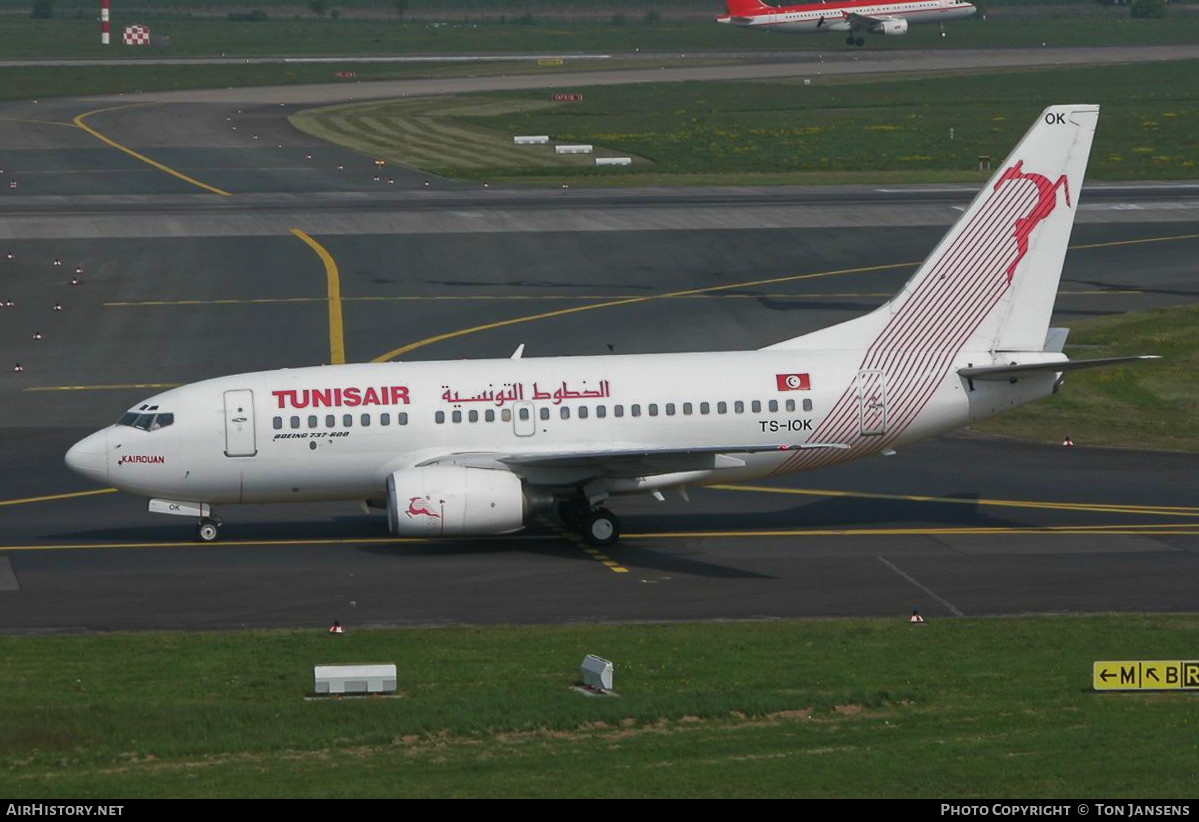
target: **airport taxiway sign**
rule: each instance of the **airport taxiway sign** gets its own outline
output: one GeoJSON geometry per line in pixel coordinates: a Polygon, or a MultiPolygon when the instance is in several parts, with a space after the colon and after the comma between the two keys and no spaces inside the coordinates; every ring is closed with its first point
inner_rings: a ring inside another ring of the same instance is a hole
{"type": "Polygon", "coordinates": [[[1098,690],[1161,690],[1188,689],[1199,690],[1199,661],[1126,660],[1122,661],[1094,661],[1093,666],[1093,689],[1098,690]]]}

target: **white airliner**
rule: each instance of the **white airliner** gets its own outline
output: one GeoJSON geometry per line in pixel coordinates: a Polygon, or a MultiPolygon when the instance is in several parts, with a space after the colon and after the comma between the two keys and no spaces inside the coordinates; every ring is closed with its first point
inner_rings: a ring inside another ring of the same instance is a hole
{"type": "Polygon", "coordinates": [[[864,44],[863,34],[904,35],[910,24],[945,22],[969,17],[976,13],[976,7],[965,0],[837,0],[788,6],[772,6],[757,0],[726,0],[727,15],[716,18],[718,23],[770,32],[797,33],[841,32],[847,34],[846,44],[860,46],[864,44]]]}
{"type": "Polygon", "coordinates": [[[350,499],[387,511],[390,533],[423,538],[517,532],[537,512],[554,508],[593,545],[610,545],[620,535],[617,517],[600,504],[616,496],[711,484],[777,476],[867,457],[977,421],[1054,393],[1066,370],[1145,358],[1129,357],[1071,362],[1062,354],[1067,330],[1048,327],[1098,115],[1094,104],[1049,107],[896,297],[867,315],[756,351],[542,358],[505,359],[337,365],[251,373],[205,381],[165,391],[132,408],[116,423],[74,444],[65,457],[69,467],[91,479],[149,498],[150,511],[196,517],[198,539],[211,543],[221,530],[212,505],[350,499]]]}

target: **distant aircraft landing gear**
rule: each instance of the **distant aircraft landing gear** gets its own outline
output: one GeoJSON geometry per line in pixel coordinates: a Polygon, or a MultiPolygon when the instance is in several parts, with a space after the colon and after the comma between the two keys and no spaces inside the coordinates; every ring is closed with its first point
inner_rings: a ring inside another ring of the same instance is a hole
{"type": "Polygon", "coordinates": [[[196,534],[198,541],[202,542],[211,543],[218,541],[220,534],[220,530],[222,523],[219,519],[206,517],[199,520],[196,529],[196,534]]]}
{"type": "Polygon", "coordinates": [[[849,45],[863,46],[865,42],[864,37],[856,37],[852,34],[846,38],[846,44],[849,45]]]}

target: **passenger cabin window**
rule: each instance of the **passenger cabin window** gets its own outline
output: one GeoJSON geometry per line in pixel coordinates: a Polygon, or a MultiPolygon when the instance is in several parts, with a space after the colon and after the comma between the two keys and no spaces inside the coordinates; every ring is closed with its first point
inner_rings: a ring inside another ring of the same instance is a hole
{"type": "Polygon", "coordinates": [[[353,414],[343,414],[343,426],[348,428],[353,426],[353,414]]]}
{"type": "Polygon", "coordinates": [[[630,412],[631,416],[635,417],[639,417],[641,414],[641,408],[639,404],[633,404],[630,408],[630,412]]]}
{"type": "Polygon", "coordinates": [[[300,429],[300,418],[297,416],[292,416],[289,421],[291,429],[300,429]]]}
{"type": "Polygon", "coordinates": [[[614,416],[617,418],[622,418],[624,415],[624,408],[622,404],[618,404],[614,406],[614,416]]]}
{"type": "Polygon", "coordinates": [[[563,406],[560,409],[560,418],[567,421],[570,417],[570,411],[569,407],[563,406]]]}
{"type": "Polygon", "coordinates": [[[605,418],[607,415],[607,410],[605,405],[600,405],[596,407],[596,418],[605,418]]]}
{"type": "Polygon", "coordinates": [[[787,399],[785,405],[785,411],[792,412],[796,410],[796,404],[794,399],[787,399]]]}
{"type": "Polygon", "coordinates": [[[336,425],[336,417],[332,414],[328,414],[325,418],[325,426],[328,428],[334,428],[336,425]]]}
{"type": "Polygon", "coordinates": [[[360,417],[360,422],[363,427],[369,427],[371,424],[371,418],[369,414],[362,414],[360,417]]]}
{"type": "Polygon", "coordinates": [[[589,414],[589,410],[587,406],[580,406],[578,410],[578,416],[580,419],[584,419],[588,418],[589,414]]]}
{"type": "Polygon", "coordinates": [[[549,420],[551,415],[549,407],[541,407],[539,410],[539,416],[542,421],[549,420]]]}
{"type": "Polygon", "coordinates": [[[727,403],[723,401],[717,403],[717,414],[727,414],[727,403]]]}
{"type": "Polygon", "coordinates": [[[272,425],[275,430],[281,430],[283,426],[283,421],[281,417],[277,416],[273,418],[272,425]]]}
{"type": "Polygon", "coordinates": [[[693,407],[692,403],[688,402],[683,404],[682,409],[684,415],[691,415],[693,412],[693,407]]]}
{"type": "Polygon", "coordinates": [[[445,413],[442,411],[437,411],[435,414],[435,423],[440,424],[444,424],[445,420],[445,413]]]}
{"type": "Polygon", "coordinates": [[[398,421],[399,425],[404,426],[408,425],[408,415],[405,411],[398,414],[398,421]]]}
{"type": "Polygon", "coordinates": [[[741,401],[735,401],[734,406],[734,411],[739,414],[744,412],[744,403],[741,401]]]}
{"type": "Polygon", "coordinates": [[[776,413],[779,409],[779,405],[777,400],[770,400],[769,403],[769,412],[776,413]]]}
{"type": "Polygon", "coordinates": [[[453,423],[462,423],[462,412],[459,410],[454,410],[451,414],[451,419],[453,423]]]}
{"type": "Polygon", "coordinates": [[[751,410],[755,413],[760,413],[762,406],[760,401],[752,401],[751,406],[751,410]]]}
{"type": "Polygon", "coordinates": [[[380,425],[385,426],[390,426],[390,414],[385,412],[380,414],[380,425]]]}
{"type": "Polygon", "coordinates": [[[665,406],[665,411],[666,415],[671,416],[675,415],[676,411],[676,407],[674,403],[667,403],[665,406]]]}
{"type": "Polygon", "coordinates": [[[468,412],[468,421],[472,423],[477,423],[479,420],[479,412],[473,409],[468,412]]]}
{"type": "Polygon", "coordinates": [[[512,413],[510,409],[504,408],[501,412],[501,418],[503,422],[512,422],[512,413]]]}
{"type": "Polygon", "coordinates": [[[710,404],[707,402],[700,402],[700,411],[701,415],[706,415],[710,413],[710,404]]]}
{"type": "Polygon", "coordinates": [[[803,399],[803,411],[811,411],[813,407],[812,400],[808,399],[803,399]]]}
{"type": "Polygon", "coordinates": [[[484,418],[486,422],[495,422],[496,416],[494,409],[487,409],[484,414],[484,418]]]}
{"type": "Polygon", "coordinates": [[[313,429],[317,427],[318,423],[318,419],[316,415],[309,415],[307,419],[307,426],[309,429],[313,429]]]}
{"type": "Polygon", "coordinates": [[[648,411],[649,415],[654,417],[658,416],[659,409],[657,404],[652,403],[648,405],[648,411]]]}

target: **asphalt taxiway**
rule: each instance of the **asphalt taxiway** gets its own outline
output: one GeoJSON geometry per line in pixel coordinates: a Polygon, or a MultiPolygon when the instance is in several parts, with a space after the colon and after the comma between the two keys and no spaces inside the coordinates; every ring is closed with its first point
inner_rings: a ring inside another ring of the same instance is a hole
{"type": "MultiPolygon", "coordinates": [[[[349,504],[227,508],[225,544],[191,545],[191,522],[146,514],[143,501],[88,486],[61,465],[66,447],[160,387],[241,371],[339,361],[383,359],[505,356],[522,342],[529,356],[757,347],[865,312],[894,293],[972,196],[964,187],[657,191],[508,191],[455,184],[406,169],[377,170],[371,159],[291,131],[280,105],[176,102],[125,107],[64,100],[0,106],[0,168],[19,188],[0,190],[0,300],[13,300],[0,319],[0,630],[82,630],[346,624],[729,618],[904,614],[914,606],[930,617],[1050,611],[1193,610],[1199,539],[1199,456],[1028,444],[958,435],[914,446],[900,453],[752,487],[692,490],[692,501],[620,500],[626,540],[602,553],[588,549],[546,520],[511,538],[438,542],[388,540],[384,523],[349,504]]],[[[1199,197],[1193,185],[1092,186],[1084,193],[1054,317],[1060,325],[1076,317],[1195,302],[1199,197]]]]}

